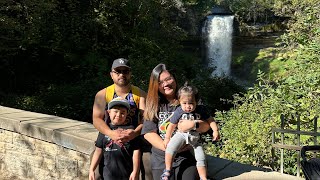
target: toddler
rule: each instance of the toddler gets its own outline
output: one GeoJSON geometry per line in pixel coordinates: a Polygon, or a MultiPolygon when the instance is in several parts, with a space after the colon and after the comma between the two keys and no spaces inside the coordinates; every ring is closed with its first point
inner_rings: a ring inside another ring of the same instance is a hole
{"type": "Polygon", "coordinates": [[[210,126],[213,131],[213,141],[219,140],[219,131],[216,123],[210,115],[206,112],[205,107],[197,104],[199,99],[198,95],[198,91],[195,87],[191,86],[186,82],[184,86],[179,89],[178,94],[178,98],[180,103],[180,107],[175,111],[171,119],[167,129],[164,141],[164,144],[166,148],[165,157],[165,162],[166,168],[162,174],[161,179],[169,179],[172,166],[172,161],[174,157],[180,148],[187,144],[189,144],[193,147],[195,158],[197,162],[197,168],[199,175],[202,180],[207,180],[206,160],[204,151],[202,145],[200,141],[200,134],[196,130],[199,125],[197,120],[201,120],[206,121],[210,124],[210,126]],[[178,131],[171,137],[180,119],[183,120],[189,120],[194,121],[194,128],[188,132],[182,132],[178,131]]]}

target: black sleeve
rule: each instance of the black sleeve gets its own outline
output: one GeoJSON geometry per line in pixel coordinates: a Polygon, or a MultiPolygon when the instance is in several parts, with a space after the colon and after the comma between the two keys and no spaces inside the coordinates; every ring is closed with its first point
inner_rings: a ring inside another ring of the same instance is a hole
{"type": "Polygon", "coordinates": [[[200,115],[201,120],[206,121],[209,117],[210,119],[210,113],[209,115],[208,111],[206,107],[202,105],[198,105],[197,107],[197,111],[200,115]]]}
{"type": "Polygon", "coordinates": [[[145,120],[143,124],[143,127],[141,133],[143,135],[150,132],[156,132],[157,128],[157,124],[153,121],[145,120]]]}
{"type": "Polygon", "coordinates": [[[174,112],[173,116],[170,118],[170,122],[174,124],[178,124],[179,120],[180,120],[183,113],[183,111],[181,107],[178,107],[174,112]]]}
{"type": "Polygon", "coordinates": [[[103,141],[105,137],[105,135],[99,132],[97,139],[95,143],[95,146],[99,148],[103,148],[103,141]]]}
{"type": "Polygon", "coordinates": [[[130,141],[131,147],[132,145],[133,150],[141,149],[142,144],[142,140],[140,136],[137,137],[130,141]]]}

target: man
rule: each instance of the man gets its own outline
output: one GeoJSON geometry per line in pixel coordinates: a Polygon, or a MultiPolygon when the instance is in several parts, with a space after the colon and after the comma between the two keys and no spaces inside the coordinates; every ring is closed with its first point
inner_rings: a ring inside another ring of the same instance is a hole
{"type": "Polygon", "coordinates": [[[110,74],[114,84],[108,87],[101,90],[96,94],[93,107],[93,115],[92,113],[93,123],[94,127],[100,132],[111,138],[112,140],[124,143],[129,141],[140,135],[142,127],[142,118],[143,112],[145,108],[145,101],[146,93],[139,88],[135,86],[131,85],[131,68],[127,59],[119,58],[114,60],[112,66],[110,74]],[[129,101],[130,105],[130,110],[129,114],[127,118],[127,123],[134,125],[135,129],[132,129],[124,131],[111,130],[108,124],[110,122],[105,122],[106,117],[109,114],[106,112],[106,108],[110,99],[116,98],[117,97],[121,97],[129,101]]]}

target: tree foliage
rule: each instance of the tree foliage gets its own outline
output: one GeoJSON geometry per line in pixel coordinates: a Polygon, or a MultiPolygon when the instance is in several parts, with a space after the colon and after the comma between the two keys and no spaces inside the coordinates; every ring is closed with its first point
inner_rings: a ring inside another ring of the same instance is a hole
{"type": "MultiPolygon", "coordinates": [[[[236,95],[233,102],[234,106],[231,111],[221,111],[216,114],[216,119],[221,120],[222,124],[222,148],[218,150],[211,150],[222,157],[253,165],[270,167],[275,170],[279,169],[279,152],[272,148],[271,143],[271,128],[276,127],[280,127],[280,116],[285,116],[285,129],[296,129],[297,118],[301,118],[301,130],[308,131],[313,131],[313,124],[312,120],[320,114],[319,102],[320,90],[320,63],[319,19],[317,16],[319,13],[319,8],[312,8],[319,6],[319,2],[306,0],[307,1],[286,1],[283,3],[293,3],[279,9],[281,14],[291,8],[289,15],[293,16],[288,32],[284,35],[281,44],[285,45],[280,52],[287,54],[286,58],[282,58],[283,61],[290,60],[291,63],[286,65],[287,72],[279,76],[273,76],[274,78],[270,79],[261,72],[258,79],[259,83],[253,88],[243,95],[236,95]]],[[[296,153],[292,152],[286,152],[285,157],[286,173],[295,174],[296,158],[296,153]]],[[[286,135],[286,143],[295,145],[297,142],[294,136],[286,135]]],[[[312,144],[313,140],[311,137],[302,137],[301,144],[312,144]]]]}
{"type": "MultiPolygon", "coordinates": [[[[0,16],[0,30],[1,34],[0,49],[0,79],[2,87],[0,91],[0,104],[4,105],[39,112],[51,114],[90,122],[92,105],[95,93],[112,82],[109,73],[112,61],[117,58],[122,57],[130,59],[133,71],[133,83],[146,90],[150,74],[153,67],[160,62],[164,63],[176,70],[180,82],[194,79],[200,76],[197,69],[203,69],[202,75],[206,74],[206,67],[201,64],[201,60],[196,53],[190,53],[183,49],[183,41],[187,38],[186,23],[187,12],[176,1],[144,0],[133,1],[129,0],[97,0],[85,1],[67,0],[63,1],[53,0],[49,1],[29,0],[27,1],[1,1],[0,16]]],[[[211,106],[220,109],[221,105],[215,102],[211,106]]],[[[208,82],[216,80],[208,78],[208,82]]]]}

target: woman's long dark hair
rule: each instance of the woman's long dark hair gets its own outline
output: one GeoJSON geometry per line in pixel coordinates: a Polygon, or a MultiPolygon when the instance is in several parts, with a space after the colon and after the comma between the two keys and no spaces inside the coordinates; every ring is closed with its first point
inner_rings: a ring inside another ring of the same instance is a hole
{"type": "Polygon", "coordinates": [[[154,120],[158,112],[159,108],[159,103],[164,101],[166,100],[164,96],[160,93],[159,92],[159,80],[160,74],[164,71],[168,71],[173,77],[176,82],[176,79],[173,73],[169,70],[167,68],[165,64],[158,64],[153,70],[150,76],[148,91],[146,101],[146,107],[144,111],[144,120],[154,120]]]}

